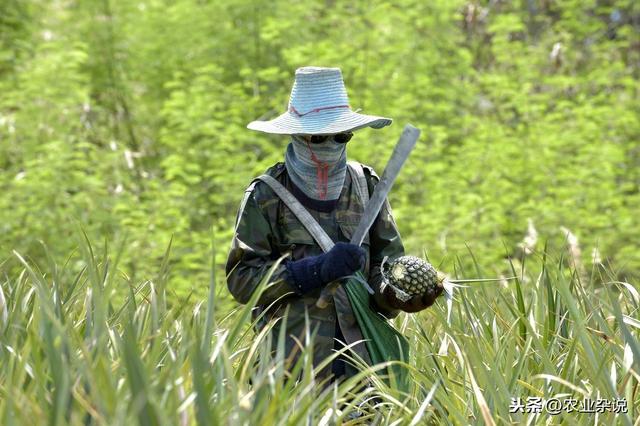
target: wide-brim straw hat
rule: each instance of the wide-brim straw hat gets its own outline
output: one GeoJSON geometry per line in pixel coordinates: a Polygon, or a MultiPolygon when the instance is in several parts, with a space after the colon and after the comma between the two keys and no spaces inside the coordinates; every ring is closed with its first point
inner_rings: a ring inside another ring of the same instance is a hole
{"type": "Polygon", "coordinates": [[[291,135],[296,134],[334,134],[351,131],[367,127],[379,129],[392,123],[392,119],[384,117],[362,114],[355,112],[351,109],[341,72],[339,68],[305,67],[296,70],[294,82],[291,93],[287,111],[276,118],[268,121],[254,121],[248,124],[247,128],[273,134],[291,135]]]}

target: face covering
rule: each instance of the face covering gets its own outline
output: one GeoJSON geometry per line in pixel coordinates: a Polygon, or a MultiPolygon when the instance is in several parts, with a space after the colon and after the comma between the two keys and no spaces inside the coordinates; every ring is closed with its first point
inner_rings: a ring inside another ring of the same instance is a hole
{"type": "Polygon", "coordinates": [[[293,135],[285,153],[285,166],[290,177],[295,185],[309,197],[318,200],[335,200],[339,198],[346,174],[346,143],[336,143],[333,137],[322,143],[314,144],[307,142],[303,136],[293,135]]]}

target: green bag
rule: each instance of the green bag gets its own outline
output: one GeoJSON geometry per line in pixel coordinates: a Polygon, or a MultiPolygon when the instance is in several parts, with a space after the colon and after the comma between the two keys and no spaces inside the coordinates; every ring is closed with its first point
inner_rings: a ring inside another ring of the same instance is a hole
{"type": "MultiPolygon", "coordinates": [[[[361,272],[357,272],[358,279],[354,278],[348,280],[345,285],[345,289],[348,296],[355,316],[363,336],[373,365],[390,361],[401,361],[408,364],[409,356],[409,341],[399,332],[380,314],[372,309],[369,302],[370,296],[359,279],[365,279],[361,272]]],[[[409,376],[406,366],[394,364],[387,371],[389,385],[395,383],[399,390],[408,392],[409,376]]]]}

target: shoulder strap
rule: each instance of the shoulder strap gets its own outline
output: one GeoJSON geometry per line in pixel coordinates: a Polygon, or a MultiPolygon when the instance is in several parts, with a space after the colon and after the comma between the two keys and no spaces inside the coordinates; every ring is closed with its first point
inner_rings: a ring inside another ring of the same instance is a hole
{"type": "Polygon", "coordinates": [[[369,200],[369,194],[368,187],[362,164],[358,162],[352,161],[347,161],[348,167],[352,181],[355,185],[356,191],[362,202],[363,206],[366,206],[369,200]]]}
{"type": "Polygon", "coordinates": [[[278,196],[293,213],[322,249],[325,253],[333,247],[334,243],[324,230],[305,208],[300,203],[283,185],[271,176],[263,174],[257,177],[256,179],[266,183],[278,196]]]}
{"type": "MultiPolygon", "coordinates": [[[[238,211],[236,220],[235,229],[236,231],[240,222],[241,217],[243,213],[249,198],[255,187],[258,181],[258,178],[254,178],[246,189],[238,211]]],[[[269,175],[274,177],[278,177],[285,169],[285,165],[284,162],[278,162],[270,167],[265,171],[265,175],[269,175]]]]}
{"type": "Polygon", "coordinates": [[[255,180],[251,182],[251,183],[246,189],[242,200],[238,212],[236,220],[235,228],[236,232],[239,225],[241,217],[243,213],[249,198],[254,189],[255,186],[257,182],[255,180]]]}

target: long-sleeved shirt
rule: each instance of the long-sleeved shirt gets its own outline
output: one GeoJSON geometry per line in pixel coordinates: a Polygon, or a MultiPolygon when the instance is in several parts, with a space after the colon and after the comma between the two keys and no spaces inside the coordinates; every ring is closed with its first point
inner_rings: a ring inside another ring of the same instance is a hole
{"type": "MultiPolygon", "coordinates": [[[[262,280],[277,260],[283,256],[295,261],[302,258],[321,254],[322,250],[290,210],[266,184],[258,182],[248,188],[237,217],[237,224],[226,266],[228,288],[238,303],[247,303],[262,280]]],[[[274,270],[269,280],[270,284],[257,300],[257,311],[266,311],[266,319],[281,318],[288,309],[285,344],[287,352],[296,351],[296,339],[304,343],[305,329],[305,317],[309,318],[309,330],[317,330],[314,346],[313,362],[315,366],[332,353],[335,336],[343,337],[346,343],[351,344],[363,338],[343,287],[338,287],[329,306],[323,310],[315,305],[321,289],[302,295],[297,294],[283,262],[274,270]]],[[[364,241],[362,246],[366,253],[366,263],[363,271],[374,292],[371,298],[371,304],[377,311],[389,318],[395,317],[399,312],[389,306],[380,292],[381,277],[380,266],[385,256],[391,260],[404,254],[404,248],[388,202],[386,201],[364,241]]],[[[348,172],[343,187],[334,209],[330,211],[315,210],[307,205],[307,209],[335,242],[342,241],[348,242],[360,221],[364,208],[348,172]]],[[[277,180],[296,195],[295,188],[290,181],[283,163],[278,163],[265,172],[277,180]]],[[[372,169],[364,165],[365,176],[370,194],[378,180],[372,169]]],[[[359,343],[352,349],[366,361],[370,361],[365,344],[359,343]]],[[[284,323],[280,321],[275,324],[275,332],[279,332],[284,323]]],[[[329,368],[320,373],[329,374],[329,368]]]]}

